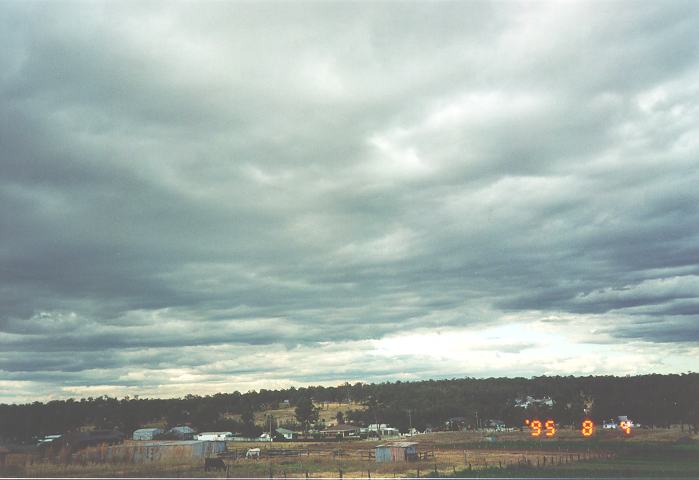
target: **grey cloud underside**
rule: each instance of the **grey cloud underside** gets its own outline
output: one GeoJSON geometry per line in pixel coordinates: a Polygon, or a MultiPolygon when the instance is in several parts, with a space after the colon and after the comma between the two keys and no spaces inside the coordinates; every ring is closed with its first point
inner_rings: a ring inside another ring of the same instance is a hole
{"type": "MultiPolygon", "coordinates": [[[[91,383],[88,371],[99,369],[103,384],[139,385],[109,369],[205,367],[205,359],[184,359],[169,350],[222,345],[293,348],[299,345],[371,339],[418,328],[486,325],[513,311],[587,315],[614,336],[656,342],[695,342],[699,312],[699,182],[697,131],[699,120],[696,3],[675,2],[627,8],[610,3],[578,12],[512,4],[311,4],[307,5],[213,4],[156,9],[135,4],[5,3],[0,8],[0,216],[0,368],[13,380],[38,378],[91,383]],[[160,352],[153,359],[134,353],[150,348],[160,352]]],[[[301,373],[301,379],[331,379],[331,372],[301,373]]]]}

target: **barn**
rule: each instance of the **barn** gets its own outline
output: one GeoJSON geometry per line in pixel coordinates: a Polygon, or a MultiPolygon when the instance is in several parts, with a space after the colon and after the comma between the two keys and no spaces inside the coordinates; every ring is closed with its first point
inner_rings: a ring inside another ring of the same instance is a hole
{"type": "Polygon", "coordinates": [[[143,428],[134,431],[132,436],[133,440],[154,440],[158,436],[163,434],[165,432],[159,428],[143,428]]]}
{"type": "Polygon", "coordinates": [[[375,447],[375,454],[376,462],[400,462],[411,461],[417,459],[417,442],[397,442],[389,444],[379,445],[375,447]]]}

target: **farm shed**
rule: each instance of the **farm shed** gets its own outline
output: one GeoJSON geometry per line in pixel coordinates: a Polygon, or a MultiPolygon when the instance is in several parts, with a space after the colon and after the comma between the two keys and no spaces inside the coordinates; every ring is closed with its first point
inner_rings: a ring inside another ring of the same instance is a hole
{"type": "Polygon", "coordinates": [[[138,429],[134,431],[132,436],[133,440],[153,440],[159,435],[163,434],[165,432],[159,428],[141,428],[143,429],[138,429]]]}
{"type": "Polygon", "coordinates": [[[376,446],[375,453],[376,462],[401,462],[413,460],[417,458],[417,442],[398,442],[395,443],[376,446]]]}
{"type": "Polygon", "coordinates": [[[175,426],[167,432],[168,436],[181,440],[192,440],[197,432],[189,426],[175,426]]]}
{"type": "Polygon", "coordinates": [[[215,457],[218,453],[226,452],[226,446],[224,441],[202,441],[191,440],[187,441],[156,441],[137,444],[113,446],[107,448],[104,457],[98,460],[119,461],[134,463],[143,463],[154,462],[172,459],[193,458],[191,459],[200,458],[215,457]]]}
{"type": "Polygon", "coordinates": [[[360,432],[360,428],[356,426],[348,424],[341,424],[333,427],[329,427],[325,429],[320,432],[322,436],[329,437],[344,437],[356,435],[360,432]]]}

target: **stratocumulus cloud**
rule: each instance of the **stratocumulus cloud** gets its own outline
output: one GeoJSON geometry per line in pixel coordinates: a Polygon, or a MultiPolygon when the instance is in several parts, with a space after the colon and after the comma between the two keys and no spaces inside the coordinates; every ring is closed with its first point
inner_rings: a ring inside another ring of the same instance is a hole
{"type": "Polygon", "coordinates": [[[268,3],[4,2],[0,14],[0,402],[102,394],[176,395],[314,383],[467,376],[690,371],[699,359],[699,141],[699,65],[695,53],[699,9],[693,1],[628,6],[617,3],[268,3]]]}

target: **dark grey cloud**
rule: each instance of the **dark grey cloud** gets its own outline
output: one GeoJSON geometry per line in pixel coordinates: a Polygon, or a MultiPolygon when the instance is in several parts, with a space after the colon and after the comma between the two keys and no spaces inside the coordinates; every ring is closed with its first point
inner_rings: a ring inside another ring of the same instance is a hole
{"type": "MultiPolygon", "coordinates": [[[[114,391],[173,395],[204,383],[225,388],[338,380],[539,373],[532,343],[488,343],[497,366],[462,362],[461,370],[419,352],[392,355],[390,368],[359,360],[380,352],[383,339],[425,330],[474,331],[511,324],[585,325],[590,334],[570,328],[568,341],[607,345],[615,339],[645,344],[644,369],[659,365],[654,343],[677,353],[675,369],[697,359],[693,345],[699,294],[699,234],[697,148],[699,66],[693,53],[699,11],[693,2],[626,6],[609,3],[592,5],[463,3],[366,5],[357,3],[160,5],[151,3],[6,2],[0,10],[0,384],[19,392],[0,400],[114,391]],[[278,349],[296,368],[270,360],[278,349]],[[230,355],[257,361],[259,368],[228,360],[230,355]],[[324,355],[322,362],[305,361],[302,356],[324,355]],[[342,362],[330,361],[343,348],[342,362]]],[[[560,362],[574,374],[579,364],[560,362]]]]}

